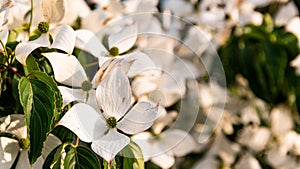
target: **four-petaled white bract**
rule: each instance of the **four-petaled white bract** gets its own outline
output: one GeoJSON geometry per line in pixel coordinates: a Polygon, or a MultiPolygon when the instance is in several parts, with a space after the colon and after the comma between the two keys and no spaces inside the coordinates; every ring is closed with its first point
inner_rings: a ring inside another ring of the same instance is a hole
{"type": "Polygon", "coordinates": [[[129,81],[125,74],[118,67],[107,76],[99,85],[96,90],[96,97],[99,109],[95,110],[87,104],[79,103],[73,106],[64,116],[59,122],[58,125],[62,125],[68,128],[72,131],[83,141],[92,143],[91,147],[95,152],[109,162],[114,158],[116,154],[124,148],[130,141],[129,137],[117,131],[118,129],[128,134],[135,134],[143,131],[149,128],[153,123],[157,116],[157,110],[158,106],[154,106],[146,102],[137,102],[130,110],[131,96],[131,91],[129,81]],[[106,121],[113,116],[117,122],[116,127],[109,126],[106,121]]]}

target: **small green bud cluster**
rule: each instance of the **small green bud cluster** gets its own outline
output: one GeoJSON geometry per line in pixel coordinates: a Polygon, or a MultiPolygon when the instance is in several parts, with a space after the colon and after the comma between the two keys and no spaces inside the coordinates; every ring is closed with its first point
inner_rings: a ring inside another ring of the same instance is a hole
{"type": "Polygon", "coordinates": [[[107,126],[111,128],[115,128],[117,124],[117,121],[115,117],[110,117],[106,119],[107,126]]]}
{"type": "Polygon", "coordinates": [[[23,149],[29,149],[30,144],[30,140],[27,138],[23,138],[19,139],[19,146],[23,149]]]}
{"type": "Polygon", "coordinates": [[[119,55],[119,49],[116,47],[112,47],[112,49],[111,47],[109,51],[110,55],[115,56],[119,55]]]}
{"type": "Polygon", "coordinates": [[[40,22],[38,25],[38,30],[42,33],[47,33],[49,30],[49,23],[45,22],[40,22]]]}
{"type": "Polygon", "coordinates": [[[92,89],[92,83],[89,81],[87,80],[83,82],[81,86],[82,90],[84,91],[88,91],[92,89]]]}

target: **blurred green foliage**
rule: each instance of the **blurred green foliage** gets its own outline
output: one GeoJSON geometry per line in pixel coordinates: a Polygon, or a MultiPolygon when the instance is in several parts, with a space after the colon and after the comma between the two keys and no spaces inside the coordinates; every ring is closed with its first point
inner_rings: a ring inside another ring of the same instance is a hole
{"type": "Polygon", "coordinates": [[[296,98],[297,106],[299,111],[300,105],[300,80],[296,73],[294,68],[290,66],[290,62],[297,56],[299,51],[297,38],[292,33],[286,32],[285,27],[276,27],[273,23],[271,15],[265,14],[263,22],[260,26],[250,24],[242,27],[236,27],[232,32],[231,36],[226,44],[220,48],[219,52],[225,71],[228,84],[232,86],[235,82],[235,76],[239,74],[243,75],[248,80],[250,88],[251,88],[255,95],[264,100],[272,106],[282,102],[294,102],[292,98],[296,98]]]}

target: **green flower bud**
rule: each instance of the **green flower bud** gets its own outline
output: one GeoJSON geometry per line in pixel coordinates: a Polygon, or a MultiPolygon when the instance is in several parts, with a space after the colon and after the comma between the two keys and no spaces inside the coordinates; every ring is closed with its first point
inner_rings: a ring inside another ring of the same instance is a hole
{"type": "Polygon", "coordinates": [[[106,119],[106,123],[109,128],[115,128],[117,124],[117,121],[115,117],[110,117],[106,119]]]}
{"type": "Polygon", "coordinates": [[[88,91],[92,89],[92,83],[89,81],[87,80],[83,82],[81,86],[82,90],[84,91],[88,91]]]}
{"type": "Polygon", "coordinates": [[[29,149],[30,144],[30,140],[27,138],[23,138],[19,139],[19,146],[23,149],[29,149]]]}
{"type": "Polygon", "coordinates": [[[40,22],[38,25],[38,30],[42,33],[47,33],[49,30],[49,24],[46,22],[40,22]]]}
{"type": "Polygon", "coordinates": [[[112,47],[109,51],[110,55],[115,56],[119,55],[119,49],[118,48],[114,46],[115,47],[112,47]]]}

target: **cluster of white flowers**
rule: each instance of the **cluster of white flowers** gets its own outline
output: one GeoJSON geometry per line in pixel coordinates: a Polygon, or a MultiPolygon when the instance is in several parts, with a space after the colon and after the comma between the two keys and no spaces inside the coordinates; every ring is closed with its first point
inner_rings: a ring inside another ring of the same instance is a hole
{"type": "MultiPolygon", "coordinates": [[[[149,161],[162,168],[179,168],[179,162],[192,157],[191,163],[184,166],[196,169],[237,168],[261,169],[265,163],[274,168],[283,169],[300,168],[300,134],[296,132],[297,121],[295,111],[286,105],[277,105],[271,108],[268,104],[256,97],[250,90],[246,80],[242,77],[238,77],[239,87],[233,92],[217,82],[224,82],[225,74],[219,64],[216,50],[226,43],[233,28],[249,24],[260,25],[263,21],[263,14],[255,9],[264,7],[276,1],[284,6],[277,11],[274,23],[279,26],[285,26],[286,30],[296,35],[300,41],[300,21],[296,4],[283,0],[127,0],[123,1],[119,0],[2,0],[0,8],[0,50],[4,52],[6,43],[11,39],[15,39],[19,42],[14,52],[16,60],[26,67],[26,60],[38,48],[47,49],[38,56],[44,57],[51,66],[54,76],[63,99],[63,107],[67,110],[56,126],[63,126],[72,131],[81,142],[91,143],[91,149],[108,163],[112,162],[117,154],[133,140],[140,148],[145,162],[149,161]],[[82,62],[87,58],[93,61],[88,64],[82,62]],[[35,38],[31,39],[38,29],[39,33],[35,38]]],[[[0,137],[0,168],[10,168],[22,149],[16,168],[22,168],[29,165],[26,146],[18,144],[18,140],[0,137]]],[[[27,134],[23,115],[11,115],[0,119],[0,132],[10,133],[26,140],[27,134]]],[[[61,141],[51,134],[45,143],[42,155],[32,167],[40,168],[47,156],[61,141]]],[[[299,57],[290,63],[292,67],[300,68],[299,57]]]]}

